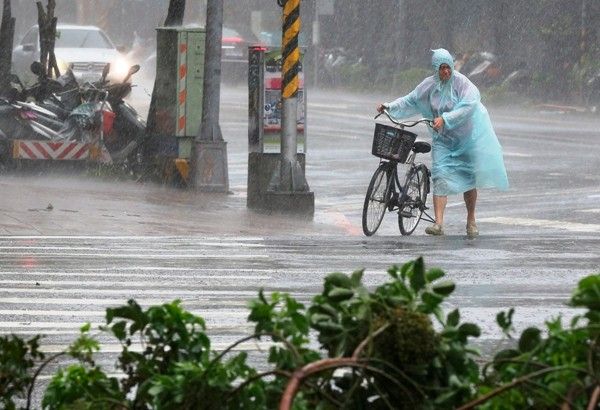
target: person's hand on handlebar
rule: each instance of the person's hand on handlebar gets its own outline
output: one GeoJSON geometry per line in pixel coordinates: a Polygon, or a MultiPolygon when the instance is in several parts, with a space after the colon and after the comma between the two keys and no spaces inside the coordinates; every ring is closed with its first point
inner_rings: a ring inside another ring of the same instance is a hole
{"type": "Polygon", "coordinates": [[[382,113],[384,109],[388,108],[383,104],[378,104],[376,108],[376,110],[380,113],[382,113]]]}
{"type": "Polygon", "coordinates": [[[441,130],[444,126],[444,121],[442,117],[440,116],[441,117],[436,117],[433,121],[433,129],[437,131],[441,130]]]}

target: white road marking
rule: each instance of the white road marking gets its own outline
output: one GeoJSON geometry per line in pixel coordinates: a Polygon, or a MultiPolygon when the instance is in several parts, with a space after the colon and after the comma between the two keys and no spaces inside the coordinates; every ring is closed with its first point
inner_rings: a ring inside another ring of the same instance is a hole
{"type": "MultiPolygon", "coordinates": [[[[69,250],[73,251],[82,250],[97,250],[110,249],[111,251],[116,248],[112,246],[93,246],[93,245],[81,247],[82,246],[31,246],[27,245],[25,246],[0,246],[0,249],[33,250],[69,250]]],[[[255,244],[251,243],[245,243],[229,242],[225,243],[213,242],[195,242],[191,244],[196,249],[199,247],[205,247],[238,248],[264,248],[267,246],[259,242],[255,244]]],[[[172,252],[172,249],[154,248],[152,252],[172,252]]],[[[148,251],[148,248],[141,248],[129,247],[128,249],[132,251],[148,251]]]]}
{"type": "Polygon", "coordinates": [[[577,212],[593,213],[600,213],[600,209],[588,209],[584,210],[580,210],[577,212]]]}
{"type": "MultiPolygon", "coordinates": [[[[98,316],[103,317],[107,314],[105,310],[99,310],[95,311],[87,310],[0,310],[0,315],[21,316],[25,317],[30,316],[38,317],[41,316],[50,316],[54,317],[58,316],[79,317],[89,317],[98,316]]],[[[188,310],[192,313],[201,316],[205,319],[234,318],[246,318],[249,314],[247,310],[212,309],[194,309],[188,310]]],[[[21,323],[26,322],[23,320],[18,321],[21,323]]]]}
{"type": "Polygon", "coordinates": [[[0,235],[0,240],[8,240],[12,242],[16,239],[30,239],[34,240],[39,239],[49,239],[54,240],[59,239],[63,240],[80,239],[92,239],[110,240],[111,243],[117,240],[124,240],[128,241],[132,240],[150,242],[157,242],[161,240],[172,240],[178,243],[194,244],[198,241],[208,241],[225,242],[238,241],[243,242],[260,241],[264,240],[264,237],[254,237],[250,236],[246,237],[229,237],[225,236],[221,237],[206,237],[208,236],[186,238],[183,242],[180,237],[172,236],[90,236],[83,235],[69,236],[54,236],[32,235],[18,235],[12,236],[0,235]]]}
{"type": "Polygon", "coordinates": [[[312,103],[308,103],[308,109],[315,108],[322,108],[341,109],[348,109],[348,105],[346,104],[326,104],[312,103]]]}
{"type": "MultiPolygon", "coordinates": [[[[67,294],[71,295],[76,292],[86,293],[86,297],[92,294],[105,295],[124,295],[127,297],[133,297],[137,298],[142,295],[171,295],[176,298],[184,296],[193,296],[200,297],[213,295],[228,296],[254,296],[258,293],[255,291],[214,290],[182,290],[184,289],[174,291],[163,289],[96,289],[92,288],[78,289],[69,288],[65,289],[45,289],[31,288],[17,289],[13,287],[11,288],[0,288],[0,292],[6,292],[13,295],[21,293],[36,294],[67,294]]],[[[26,297],[33,297],[32,294],[26,297]]]]}
{"type": "MultiPolygon", "coordinates": [[[[59,280],[51,281],[31,279],[25,280],[0,280],[0,285],[19,285],[48,287],[65,286],[86,286],[80,290],[87,290],[91,286],[103,287],[110,286],[125,286],[133,288],[144,288],[163,287],[166,285],[170,288],[182,288],[184,289],[193,287],[194,283],[203,279],[213,279],[212,277],[201,278],[193,277],[188,277],[183,281],[176,282],[170,277],[163,277],[162,281],[157,280],[135,281],[121,281],[113,280],[109,281],[103,280],[98,281],[83,279],[74,281],[72,280],[59,280]]],[[[232,275],[233,276],[221,278],[229,281],[218,281],[218,286],[240,286],[238,279],[243,279],[251,281],[263,281],[272,279],[267,276],[242,278],[232,275]],[[235,283],[230,283],[232,279],[235,283]]],[[[204,286],[207,280],[202,280],[204,282],[196,286],[204,286]]],[[[26,288],[17,288],[21,290],[26,288]]]]}
{"type": "MultiPolygon", "coordinates": [[[[517,306],[515,309],[514,320],[515,332],[512,333],[517,335],[527,327],[535,325],[539,327],[543,327],[544,321],[561,316],[563,323],[568,323],[574,315],[583,313],[583,309],[566,309],[562,307],[523,307],[517,306]]],[[[471,342],[478,340],[490,340],[502,338],[502,334],[495,320],[497,313],[503,310],[508,310],[498,307],[460,307],[461,322],[472,322],[477,324],[480,328],[482,332],[480,337],[475,339],[471,338],[471,342]]]]}
{"type": "MultiPolygon", "coordinates": [[[[2,298],[2,305],[14,304],[21,305],[34,305],[38,306],[45,305],[71,305],[100,306],[105,307],[125,304],[127,300],[112,298],[91,298],[87,297],[83,298],[21,298],[14,297],[10,298],[2,298]]],[[[166,299],[146,298],[140,298],[136,297],[136,302],[141,306],[149,306],[158,305],[171,301],[166,299]]],[[[182,306],[192,305],[196,306],[201,305],[214,306],[214,301],[206,300],[202,301],[195,298],[188,300],[182,300],[182,306]]],[[[246,308],[248,304],[247,300],[227,300],[227,306],[237,306],[246,308]]]]}
{"type": "Polygon", "coordinates": [[[159,252],[154,252],[146,254],[131,253],[107,253],[103,252],[95,253],[68,253],[64,252],[59,254],[48,254],[44,252],[39,254],[31,252],[0,252],[0,256],[8,256],[12,257],[25,256],[29,257],[36,256],[55,259],[83,258],[104,259],[123,259],[162,260],[166,259],[170,260],[177,259],[219,259],[223,258],[232,259],[260,259],[269,258],[269,255],[245,254],[195,254],[188,251],[177,254],[171,251],[164,251],[164,254],[156,254],[159,252]]]}
{"type": "Polygon", "coordinates": [[[573,222],[551,220],[510,217],[489,217],[487,218],[480,218],[479,221],[484,222],[499,223],[497,224],[520,226],[527,226],[548,228],[571,231],[572,232],[600,232],[600,224],[588,224],[573,222]]]}
{"type": "Polygon", "coordinates": [[[503,155],[506,156],[518,157],[522,157],[526,158],[533,157],[533,155],[531,154],[520,153],[514,152],[504,152],[503,155]]]}
{"type": "MultiPolygon", "coordinates": [[[[260,342],[244,342],[231,349],[233,351],[253,351],[257,350],[264,351],[268,351],[271,346],[275,345],[275,343],[267,342],[260,342]]],[[[68,349],[69,345],[60,345],[42,345],[39,350],[47,354],[60,353],[68,349]]],[[[119,344],[105,344],[101,343],[100,353],[121,353],[123,350],[123,346],[119,344]]],[[[231,346],[232,343],[222,342],[211,342],[211,350],[216,351],[221,351],[231,346]]],[[[135,346],[133,345],[127,349],[134,352],[142,352],[143,350],[141,346],[135,346]]]]}

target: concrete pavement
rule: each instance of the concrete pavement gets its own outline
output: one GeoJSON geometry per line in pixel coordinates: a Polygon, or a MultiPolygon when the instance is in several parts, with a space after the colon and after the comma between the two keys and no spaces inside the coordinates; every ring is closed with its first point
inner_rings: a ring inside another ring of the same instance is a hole
{"type": "Polygon", "coordinates": [[[266,215],[246,209],[246,188],[238,185],[228,194],[216,194],[204,193],[151,183],[137,183],[133,181],[110,181],[87,175],[82,170],[80,174],[25,175],[9,174],[0,176],[0,190],[3,194],[0,203],[0,235],[190,235],[201,234],[224,235],[244,235],[344,233],[348,231],[348,222],[338,215],[328,215],[318,210],[313,221],[282,215],[266,215]]]}

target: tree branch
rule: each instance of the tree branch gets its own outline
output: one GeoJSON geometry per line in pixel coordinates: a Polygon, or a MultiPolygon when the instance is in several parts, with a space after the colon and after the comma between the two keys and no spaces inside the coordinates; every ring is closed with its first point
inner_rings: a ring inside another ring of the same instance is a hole
{"type": "Polygon", "coordinates": [[[509,383],[493,390],[486,394],[456,409],[457,410],[467,410],[472,409],[479,405],[504,392],[518,385],[536,377],[549,373],[562,370],[569,370],[578,371],[578,369],[571,368],[570,366],[557,366],[559,367],[554,367],[540,370],[526,375],[516,379],[509,383]]]}

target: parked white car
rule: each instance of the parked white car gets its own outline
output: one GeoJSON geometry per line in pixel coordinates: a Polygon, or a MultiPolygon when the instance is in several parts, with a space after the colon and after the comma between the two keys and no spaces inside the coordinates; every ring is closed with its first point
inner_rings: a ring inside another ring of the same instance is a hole
{"type": "MultiPolygon", "coordinates": [[[[122,79],[126,74],[130,66],[125,57],[117,48],[104,31],[94,26],[87,26],[59,24],[57,28],[57,34],[54,51],[61,74],[71,67],[78,81],[82,82],[98,80],[106,63],[111,63],[109,78],[122,79]]],[[[13,51],[13,72],[27,82],[34,77],[30,70],[30,66],[33,61],[39,61],[40,53],[38,26],[35,25],[24,35],[20,43],[13,51]]]]}

